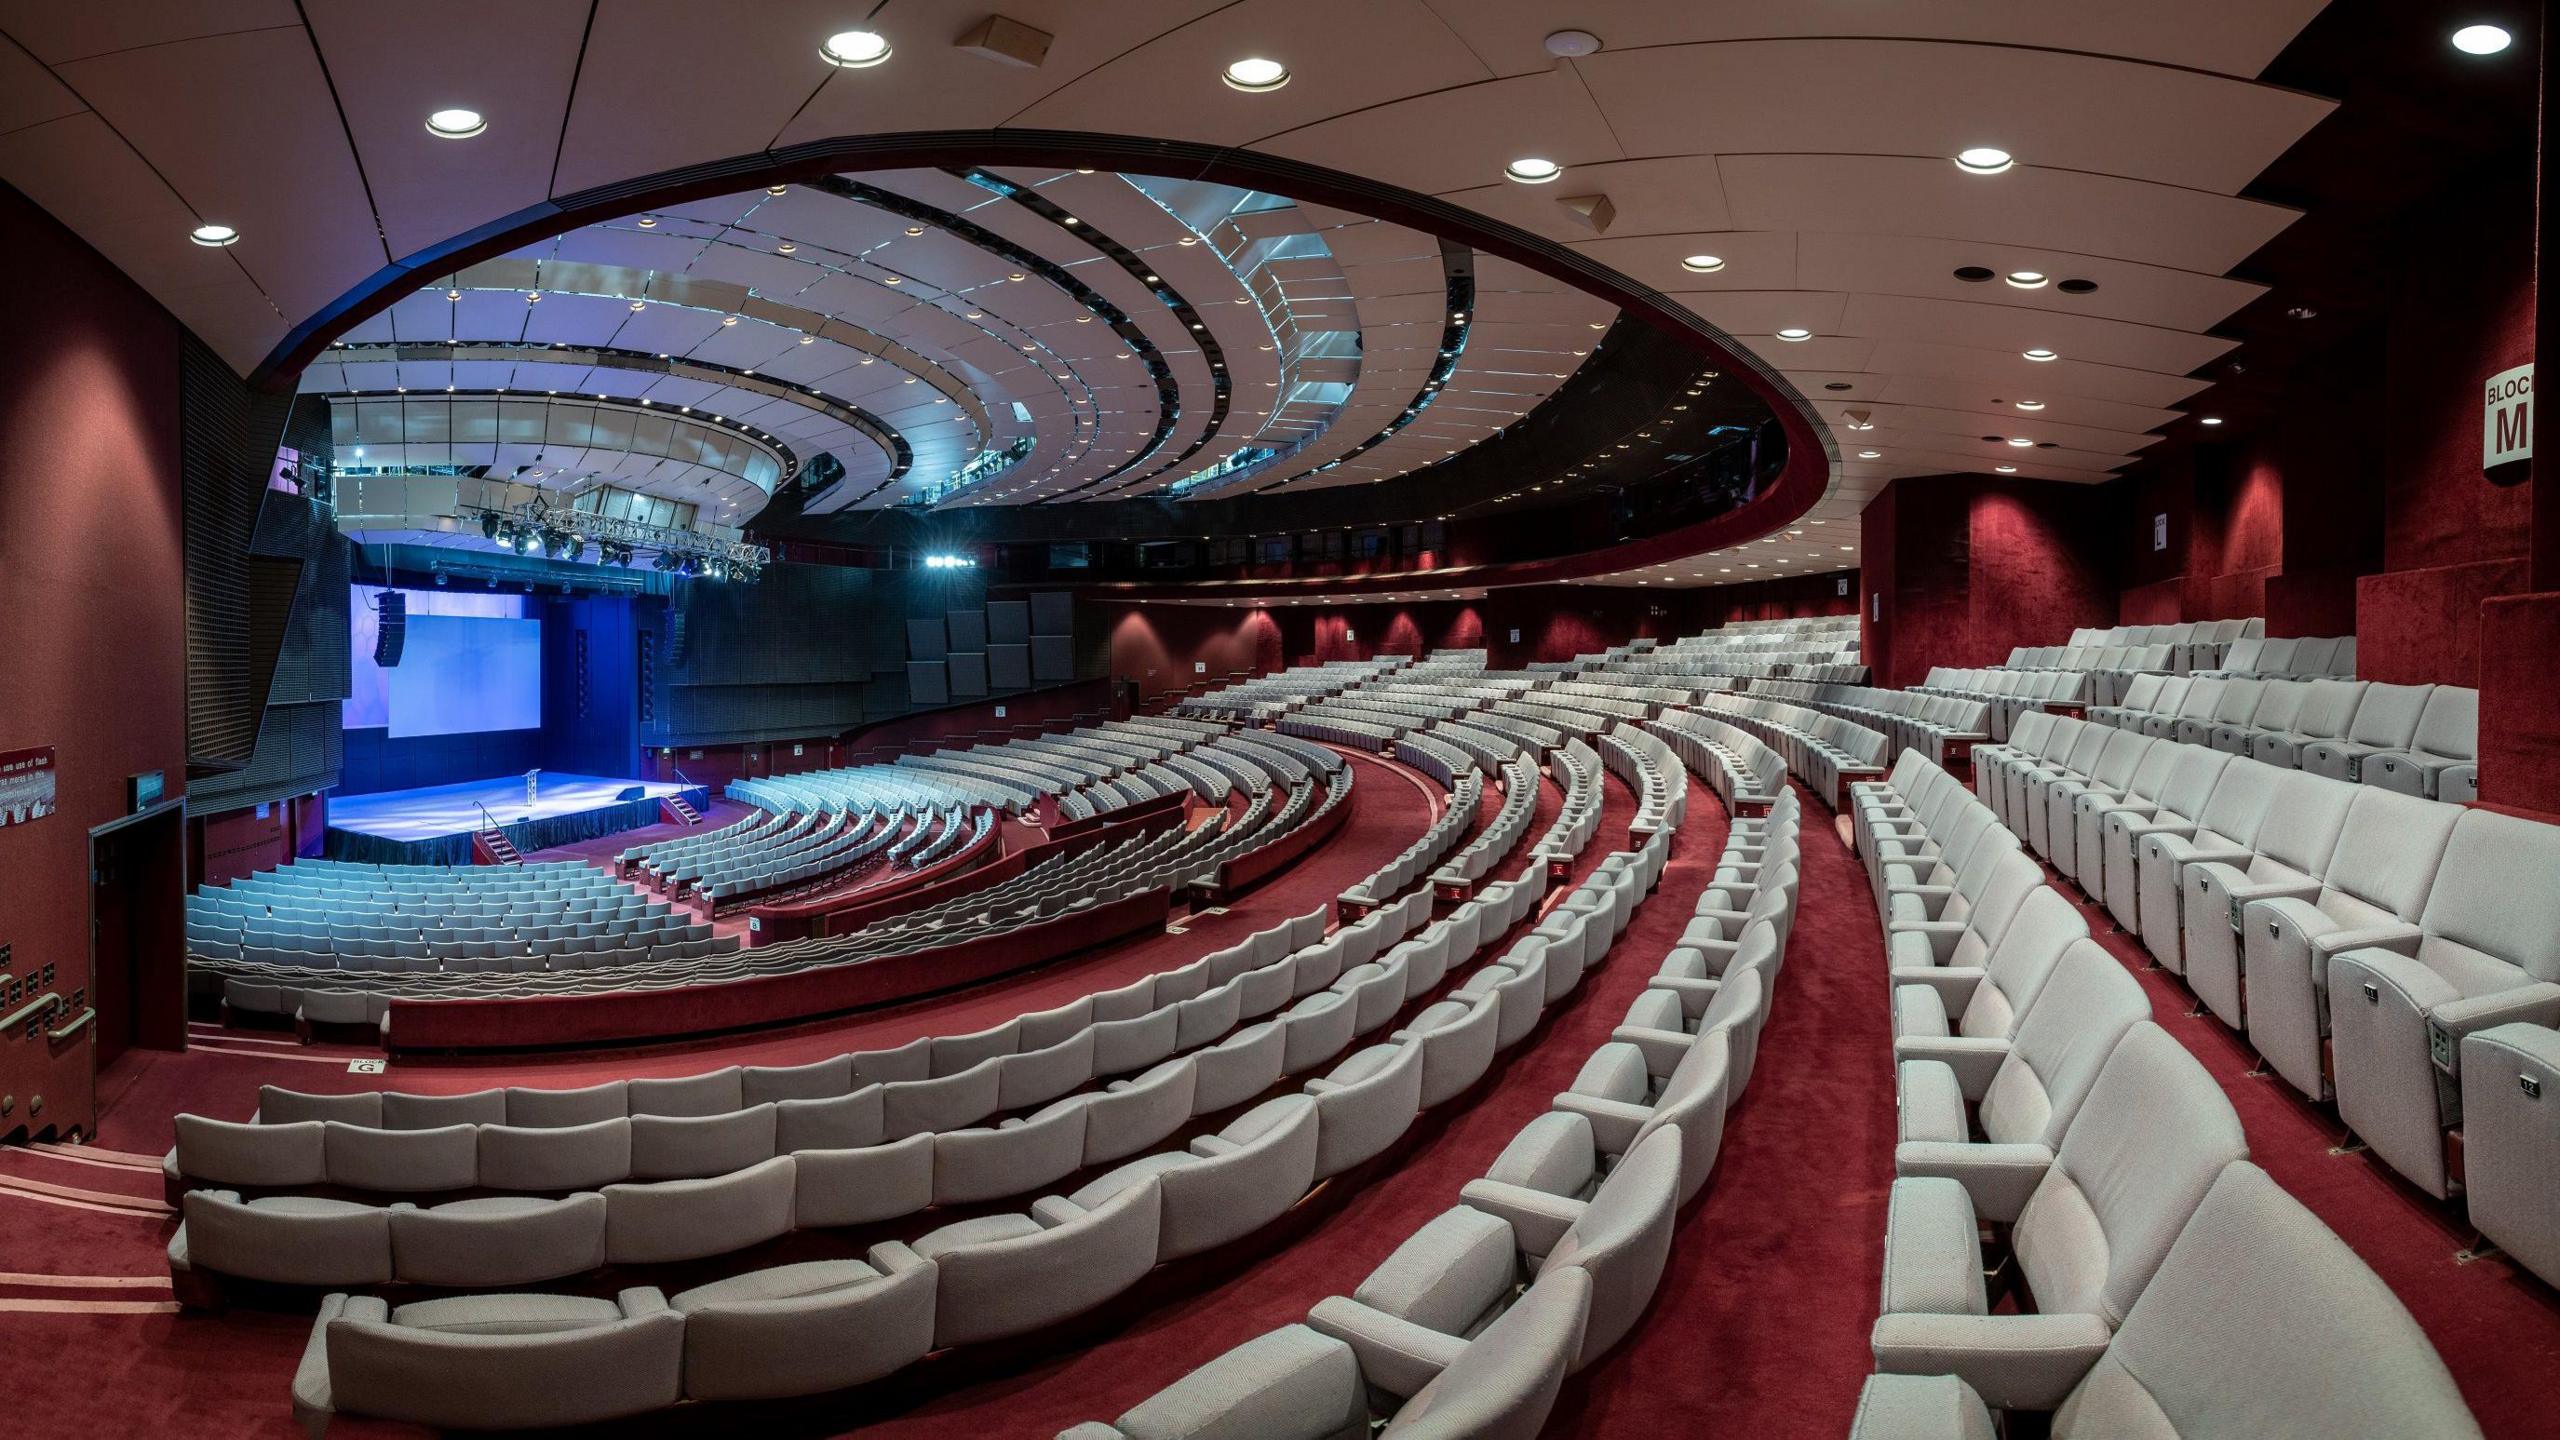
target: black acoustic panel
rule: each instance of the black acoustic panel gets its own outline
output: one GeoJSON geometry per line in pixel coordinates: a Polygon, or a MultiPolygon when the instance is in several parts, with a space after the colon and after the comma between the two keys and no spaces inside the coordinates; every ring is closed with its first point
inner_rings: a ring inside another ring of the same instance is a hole
{"type": "Polygon", "coordinates": [[[1030,644],[1032,672],[1035,683],[1065,682],[1074,678],[1073,640],[1067,635],[1034,635],[1030,644]]]}
{"type": "Polygon", "coordinates": [[[988,670],[987,655],[983,652],[954,652],[947,660],[949,689],[954,698],[978,698],[988,694],[988,670]]]}
{"type": "Polygon", "coordinates": [[[1031,665],[1028,644],[998,644],[991,644],[987,653],[989,683],[994,690],[1014,690],[1028,688],[1031,683],[1031,665]]]}
{"type": "Polygon", "coordinates": [[[946,615],[950,651],[954,653],[971,652],[983,653],[988,642],[988,623],[986,614],[979,610],[953,610],[946,615]]]}
{"type": "Polygon", "coordinates": [[[986,609],[988,639],[991,645],[1002,644],[1026,644],[1030,634],[1030,618],[1028,602],[1016,600],[988,602],[986,609]]]}
{"type": "Polygon", "coordinates": [[[1031,626],[1033,636],[1064,636],[1072,633],[1074,605],[1073,596],[1068,592],[1035,592],[1030,598],[1031,626]]]}
{"type": "Polygon", "coordinates": [[[906,623],[908,654],[910,661],[942,659],[948,653],[947,628],[942,616],[920,619],[910,618],[906,623]]]}
{"type": "Polygon", "coordinates": [[[918,707],[948,703],[950,695],[946,661],[936,660],[910,660],[906,665],[910,702],[918,707]]]}

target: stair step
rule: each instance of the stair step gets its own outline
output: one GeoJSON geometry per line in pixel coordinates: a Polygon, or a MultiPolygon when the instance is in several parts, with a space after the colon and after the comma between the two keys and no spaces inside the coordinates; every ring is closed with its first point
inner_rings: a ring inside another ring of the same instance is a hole
{"type": "Polygon", "coordinates": [[[498,864],[520,867],[523,863],[521,854],[501,830],[491,829],[478,832],[478,839],[498,864]]]}
{"type": "Polygon", "coordinates": [[[669,797],[668,805],[679,817],[683,824],[690,826],[702,823],[702,816],[691,807],[684,797],[680,795],[669,797]]]}

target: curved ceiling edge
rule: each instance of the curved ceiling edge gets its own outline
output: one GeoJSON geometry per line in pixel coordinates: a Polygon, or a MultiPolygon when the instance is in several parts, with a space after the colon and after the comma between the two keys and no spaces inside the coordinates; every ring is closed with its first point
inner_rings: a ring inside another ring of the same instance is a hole
{"type": "MultiPolygon", "coordinates": [[[[848,136],[761,151],[595,187],[531,206],[403,258],[377,271],[292,330],[249,377],[262,388],[283,388],[342,331],[386,308],[428,278],[501,255],[576,226],[774,183],[808,183],[825,177],[871,170],[1019,165],[1106,168],[1235,185],[1361,213],[1473,247],[1602,297],[1684,339],[1766,399],[1789,436],[1787,466],[1767,491],[1739,509],[1696,526],[1584,556],[1475,568],[1469,583],[1512,583],[1576,577],[1755,537],[1800,517],[1819,500],[1838,461],[1837,445],[1810,405],[1785,378],[1700,316],[1654,288],[1543,237],[1420,192],[1353,174],[1228,146],[1083,132],[995,129],[848,136]]],[[[1394,586],[1341,585],[1356,591],[1394,586]]]]}

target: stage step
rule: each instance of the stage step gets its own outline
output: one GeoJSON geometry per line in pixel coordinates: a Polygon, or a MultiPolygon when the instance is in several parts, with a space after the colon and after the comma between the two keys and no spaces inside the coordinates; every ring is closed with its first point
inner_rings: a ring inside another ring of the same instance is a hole
{"type": "Polygon", "coordinates": [[[521,854],[501,829],[489,829],[478,832],[476,836],[479,846],[489,856],[489,863],[512,866],[520,866],[524,863],[521,854]]]}
{"type": "Polygon", "coordinates": [[[682,795],[668,797],[667,805],[684,825],[690,826],[702,823],[702,816],[693,809],[682,795]]]}

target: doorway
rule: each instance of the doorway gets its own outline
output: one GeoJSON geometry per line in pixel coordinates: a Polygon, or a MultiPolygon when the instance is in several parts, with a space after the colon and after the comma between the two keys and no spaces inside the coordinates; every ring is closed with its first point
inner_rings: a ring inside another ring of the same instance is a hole
{"type": "Polygon", "coordinates": [[[184,910],[186,864],[183,801],[172,800],[90,831],[92,926],[92,1003],[97,1013],[97,1064],[104,1068],[129,1048],[180,1050],[187,1048],[184,910]]]}

